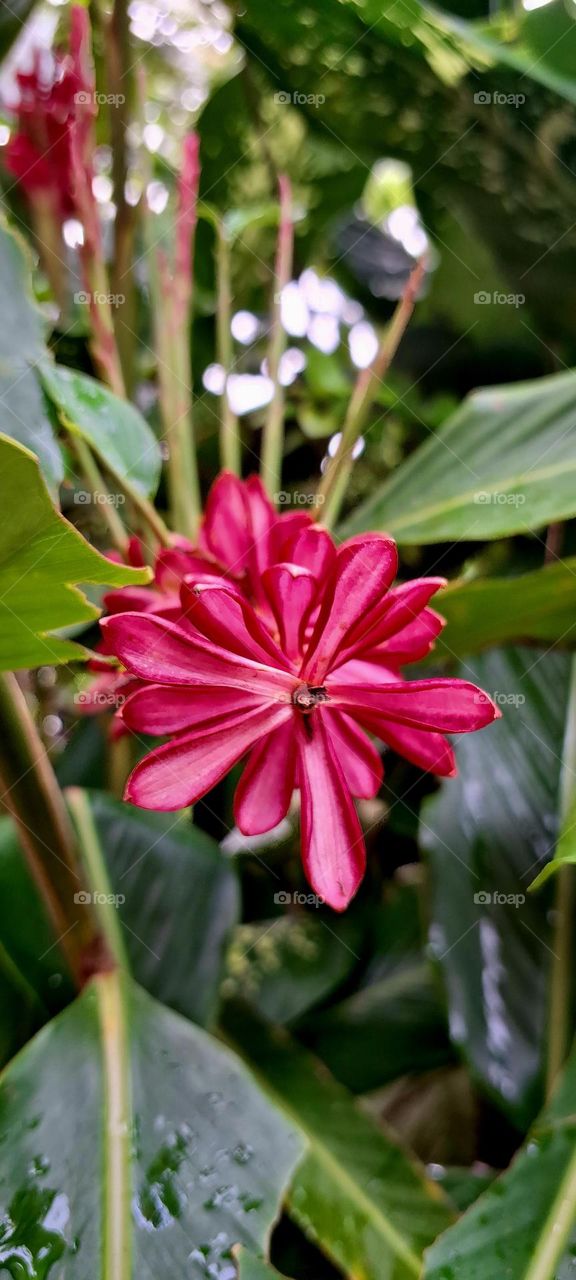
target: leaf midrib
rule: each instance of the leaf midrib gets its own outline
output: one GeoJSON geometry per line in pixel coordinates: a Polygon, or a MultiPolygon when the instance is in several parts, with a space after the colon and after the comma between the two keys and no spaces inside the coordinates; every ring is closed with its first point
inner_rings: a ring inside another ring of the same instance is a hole
{"type": "MultiPolygon", "coordinates": [[[[270,1082],[262,1071],[250,1060],[250,1070],[268,1094],[274,1098],[278,1105],[291,1119],[306,1138],[312,1153],[332,1174],[336,1182],[351,1190],[351,1198],[367,1215],[369,1221],[380,1225],[381,1232],[389,1243],[396,1257],[401,1258],[417,1278],[421,1275],[422,1259],[404,1240],[398,1231],[345,1169],[319,1139],[316,1131],[303,1121],[300,1114],[270,1082]]],[[[287,1200],[290,1201],[290,1191],[287,1200]]]]}
{"type": "MultiPolygon", "coordinates": [[[[565,474],[576,470],[576,461],[564,461],[536,471],[522,472],[517,475],[492,480],[487,477],[479,477],[477,485],[454,496],[437,502],[426,507],[421,507],[397,519],[393,516],[389,517],[393,525],[394,531],[404,527],[417,526],[432,516],[467,505],[476,493],[489,491],[482,488],[482,485],[494,484],[494,493],[506,493],[514,485],[519,485],[527,482],[531,485],[536,481],[552,478],[558,474],[565,474]]],[[[386,518],[386,500],[381,498],[380,502],[371,504],[373,508],[383,509],[386,518]]]]}

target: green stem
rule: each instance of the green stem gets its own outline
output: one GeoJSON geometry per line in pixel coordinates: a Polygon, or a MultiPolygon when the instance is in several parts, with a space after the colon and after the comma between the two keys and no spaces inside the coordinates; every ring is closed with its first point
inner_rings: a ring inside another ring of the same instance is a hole
{"type": "Polygon", "coordinates": [[[238,420],[229,403],[227,383],[233,364],[233,352],[231,330],[232,295],[231,288],[230,248],[226,230],[223,223],[218,221],[217,231],[217,356],[225,374],[224,387],[221,400],[221,428],[220,451],[222,467],[239,476],[241,472],[241,439],[238,420]]]}
{"type": "MultiPolygon", "coordinates": [[[[557,873],[555,889],[555,923],[550,983],[547,1077],[547,1092],[549,1096],[567,1056],[572,1036],[573,958],[573,927],[576,904],[575,867],[564,864],[557,873]]],[[[559,820],[561,829],[573,805],[576,788],[576,657],[572,662],[571,676],[562,759],[559,801],[559,820]]]]}
{"type": "Polygon", "coordinates": [[[73,787],[67,790],[66,795],[68,806],[78,837],[81,854],[85,882],[89,885],[100,926],[116,965],[125,970],[129,968],[116,906],[109,900],[112,896],[107,871],[87,794],[79,788],[73,787]]]}
{"type": "Polygon", "coordinates": [[[422,257],[413,270],[388,326],[373,364],[359,374],[349,405],[337,451],[329,462],[318,490],[318,495],[323,501],[319,509],[318,520],[331,527],[338,517],[353,465],[353,449],[361,434],[376,393],[390,367],[411,317],[425,269],[425,261],[422,257]]]}
{"type": "Polygon", "coordinates": [[[110,136],[112,152],[112,174],[116,212],[114,224],[114,255],[110,270],[112,293],[125,299],[115,310],[114,319],[117,347],[127,395],[131,395],[134,384],[134,365],[137,313],[133,265],[135,236],[138,211],[126,201],[126,183],[128,176],[128,157],[127,136],[134,100],[134,78],[130,46],[128,8],[125,0],[115,0],[110,18],[104,18],[104,36],[103,47],[106,65],[107,90],[112,100],[109,109],[110,136]]]}
{"type": "Polygon", "coordinates": [[[119,490],[124,493],[143,521],[149,528],[161,546],[171,546],[171,534],[160,515],[156,510],[153,504],[123,476],[107,462],[106,469],[110,477],[119,490]]]}
{"type": "Polygon", "coordinates": [[[53,924],[57,939],[79,988],[95,973],[110,969],[112,960],[92,906],[84,900],[84,886],[77,846],[61,792],[23,694],[13,673],[0,675],[0,780],[2,787],[1,801],[15,821],[21,845],[53,924]]]}
{"type": "Polygon", "coordinates": [[[198,532],[202,511],[199,477],[194,434],[190,330],[193,317],[193,261],[199,169],[197,153],[198,139],[193,135],[185,140],[183,164],[178,186],[178,205],[173,237],[173,261],[170,265],[165,248],[156,246],[149,210],[145,214],[145,230],[149,252],[150,287],[155,324],[154,333],[158,372],[159,402],[163,433],[167,448],[167,483],[172,524],[175,529],[194,541],[198,532]]]}
{"type": "Polygon", "coordinates": [[[88,446],[80,436],[76,435],[70,437],[82,473],[93,494],[99,502],[99,508],[108,526],[114,544],[124,559],[128,546],[128,537],[122,521],[110,500],[110,494],[105,485],[96,462],[88,446]]]}
{"type": "Polygon", "coordinates": [[[281,487],[284,434],[284,391],[279,378],[280,361],[285,348],[286,337],[281,320],[281,292],[290,279],[293,259],[293,229],[291,184],[285,174],[279,177],[280,199],[280,221],[274,280],[274,290],[271,333],[268,355],[268,373],[274,384],[273,398],[269,406],[263,433],[261,468],[262,479],[272,498],[278,503],[278,493],[281,487]]]}

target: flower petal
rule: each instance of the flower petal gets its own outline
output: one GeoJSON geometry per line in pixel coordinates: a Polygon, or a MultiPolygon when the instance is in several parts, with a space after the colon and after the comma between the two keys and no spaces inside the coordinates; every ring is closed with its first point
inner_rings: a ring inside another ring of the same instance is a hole
{"type": "Polygon", "coordinates": [[[236,790],[234,802],[234,814],[237,825],[244,835],[258,835],[275,827],[285,816],[288,810],[295,784],[296,741],[293,718],[267,735],[263,740],[253,747],[236,790]]]}
{"type": "Polygon", "coordinates": [[[258,663],[220,648],[201,636],[183,630],[175,624],[151,614],[127,613],[101,620],[110,651],[116,654],[130,671],[144,679],[155,683],[185,685],[199,684],[244,689],[274,701],[289,702],[299,680],[288,672],[258,663]]]}
{"type": "Polygon", "coordinates": [[[445,625],[445,619],[430,608],[425,608],[417,619],[384,642],[379,651],[383,656],[384,660],[388,659],[395,665],[401,666],[411,662],[420,661],[429,654],[445,625]]]}
{"type": "Polygon", "coordinates": [[[315,713],[298,723],[299,778],[301,793],[301,831],[303,863],[306,875],[314,891],[336,910],[343,911],[359,887],[365,869],[366,855],[363,835],[352,798],[322,715],[315,713]]]}
{"type": "Polygon", "coordinates": [[[397,570],[397,553],[394,541],[383,535],[362,535],[348,541],[339,548],[331,581],[327,587],[324,601],[311,639],[307,658],[302,676],[310,684],[322,684],[335,656],[347,643],[349,633],[389,588],[397,570]]]}
{"type": "Polygon", "coordinates": [[[456,762],[453,750],[448,740],[442,735],[431,731],[417,730],[377,716],[372,717],[367,713],[358,713],[362,724],[398,754],[423,770],[439,776],[454,776],[457,772],[456,762]]]}
{"type": "Polygon", "coordinates": [[[334,568],[336,560],[336,548],[332,538],[327,530],[317,525],[312,525],[299,531],[290,547],[286,559],[307,569],[315,576],[322,587],[327,583],[334,568]]]}
{"type": "Polygon", "coordinates": [[[440,589],[446,585],[446,578],[420,578],[391,588],[382,600],[376,603],[353,630],[350,634],[343,659],[357,652],[375,648],[415,621],[422,613],[432,596],[440,589]]]}
{"type": "Polygon", "coordinates": [[[315,577],[306,569],[295,564],[278,564],[270,567],[263,575],[263,582],[279,632],[281,646],[284,652],[291,661],[301,658],[306,623],[317,592],[317,583],[315,577]]]}
{"type": "Polygon", "coordinates": [[[204,519],[201,531],[201,550],[208,551],[224,566],[238,577],[245,570],[252,541],[249,525],[245,490],[242,481],[230,472],[222,471],[212,485],[207,498],[204,519]]]}
{"type": "Polygon", "coordinates": [[[158,684],[141,685],[122,707],[122,719],[127,727],[135,732],[156,735],[172,734],[187,730],[197,725],[209,725],[215,721],[243,710],[250,710],[256,705],[262,706],[262,699],[259,695],[242,690],[197,686],[166,686],[158,684]]]}
{"type": "Polygon", "coordinates": [[[340,682],[335,678],[329,682],[329,696],[331,705],[345,707],[354,713],[361,711],[416,728],[454,733],[478,730],[501,716],[501,712],[481,689],[469,682],[458,679],[433,679],[363,687],[356,684],[340,682]]]}
{"type": "Polygon", "coordinates": [[[323,707],[321,714],[325,721],[348,787],[352,795],[358,798],[372,798],[377,795],[383,780],[384,772],[381,756],[364,731],[354,719],[347,714],[323,707]]]}
{"type": "Polygon", "coordinates": [[[182,586],[181,599],[187,622],[191,623],[200,633],[213,643],[252,660],[286,669],[288,664],[284,655],[260,621],[251,605],[237,593],[229,590],[224,582],[200,583],[186,580],[182,586]]]}
{"type": "Polygon", "coordinates": [[[230,717],[215,727],[210,727],[179,738],[154,750],[137,765],[128,779],[124,799],[143,808],[165,811],[172,811],[192,805],[211,789],[262,735],[271,732],[292,715],[290,708],[266,705],[230,717]]]}

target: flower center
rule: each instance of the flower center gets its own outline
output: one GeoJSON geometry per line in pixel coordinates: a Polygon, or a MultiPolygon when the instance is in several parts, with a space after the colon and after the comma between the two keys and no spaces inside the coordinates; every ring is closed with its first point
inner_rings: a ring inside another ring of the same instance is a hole
{"type": "Polygon", "coordinates": [[[294,691],[292,698],[293,704],[301,711],[306,714],[310,712],[318,705],[328,701],[328,695],[325,687],[312,687],[302,682],[294,691]]]}

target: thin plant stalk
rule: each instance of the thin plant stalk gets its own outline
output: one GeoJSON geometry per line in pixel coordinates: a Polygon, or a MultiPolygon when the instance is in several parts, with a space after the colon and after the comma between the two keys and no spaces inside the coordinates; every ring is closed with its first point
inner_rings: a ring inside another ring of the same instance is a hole
{"type": "Polygon", "coordinates": [[[104,256],[98,211],[92,189],[93,161],[95,146],[95,117],[97,113],[94,74],[90,43],[90,26],[87,10],[73,4],[71,14],[71,29],[70,44],[73,61],[81,81],[86,87],[85,92],[77,95],[77,111],[71,135],[71,154],[75,204],[83,229],[83,241],[79,252],[90,315],[91,333],[90,348],[101,379],[120,397],[125,396],[125,387],[115,334],[112,310],[112,298],[104,256]]]}
{"type": "Polygon", "coordinates": [[[157,250],[151,268],[151,281],[155,318],[155,341],[158,366],[159,399],[164,439],[167,450],[167,479],[172,527],[192,540],[196,537],[201,516],[201,498],[194,436],[190,333],[193,304],[193,248],[197,214],[197,200],[200,171],[198,156],[198,136],[193,134],[185,139],[183,165],[178,187],[178,200],[172,265],[163,247],[157,250]]]}
{"type": "Polygon", "coordinates": [[[127,134],[131,119],[135,96],[134,86],[135,82],[130,45],[128,7],[126,0],[114,0],[111,14],[105,21],[103,45],[107,88],[109,96],[109,117],[112,163],[113,198],[116,209],[114,224],[114,249],[110,272],[112,294],[124,300],[114,310],[114,324],[117,346],[127,395],[132,393],[135,378],[134,365],[136,333],[136,292],[133,266],[134,248],[138,211],[126,198],[126,185],[128,177],[128,155],[127,134]]]}
{"type": "Polygon", "coordinates": [[[421,258],[413,270],[384,335],[373,363],[359,374],[348,408],[340,440],[335,454],[329,461],[318,490],[320,500],[318,520],[329,526],[334,524],[338,516],[352,469],[354,448],[361,434],[376,393],[392,363],[413,312],[419,289],[425,270],[425,258],[421,258]]]}
{"type": "Polygon", "coordinates": [[[227,231],[223,222],[219,219],[216,232],[217,238],[217,359],[224,371],[224,382],[220,410],[221,415],[220,428],[220,454],[222,467],[236,475],[241,476],[241,439],[238,420],[229,402],[228,389],[228,380],[233,364],[233,350],[231,330],[232,303],[230,247],[227,231]]]}
{"type": "MultiPolygon", "coordinates": [[[[564,864],[557,873],[555,887],[555,927],[552,947],[553,957],[551,962],[546,1085],[548,1097],[554,1087],[558,1074],[565,1062],[571,1043],[573,1027],[572,1007],[573,999],[573,931],[576,909],[576,867],[564,864]]],[[[576,657],[572,660],[571,675],[562,758],[559,800],[559,821],[561,830],[573,809],[576,791],[576,657]]]]}
{"type": "Polygon", "coordinates": [[[96,462],[88,445],[78,436],[73,436],[71,441],[82,475],[96,499],[109,530],[113,543],[124,559],[128,548],[128,536],[123,523],[111,500],[112,496],[106,487],[96,462]]]}
{"type": "Polygon", "coordinates": [[[87,899],[76,840],[55,775],[20,686],[12,672],[0,675],[0,799],[16,824],[21,845],[53,925],[58,943],[78,987],[82,987],[94,974],[111,968],[113,963],[92,905],[87,899]]]}
{"type": "Polygon", "coordinates": [[[293,258],[293,224],[291,183],[286,175],[280,175],[279,180],[280,206],[280,221],[274,277],[274,291],[270,340],[268,352],[268,373],[274,385],[273,396],[267,412],[263,435],[261,462],[261,477],[272,498],[277,502],[282,478],[282,463],[284,439],[284,390],[280,381],[280,362],[287,341],[281,318],[281,294],[291,277],[293,258]]]}

